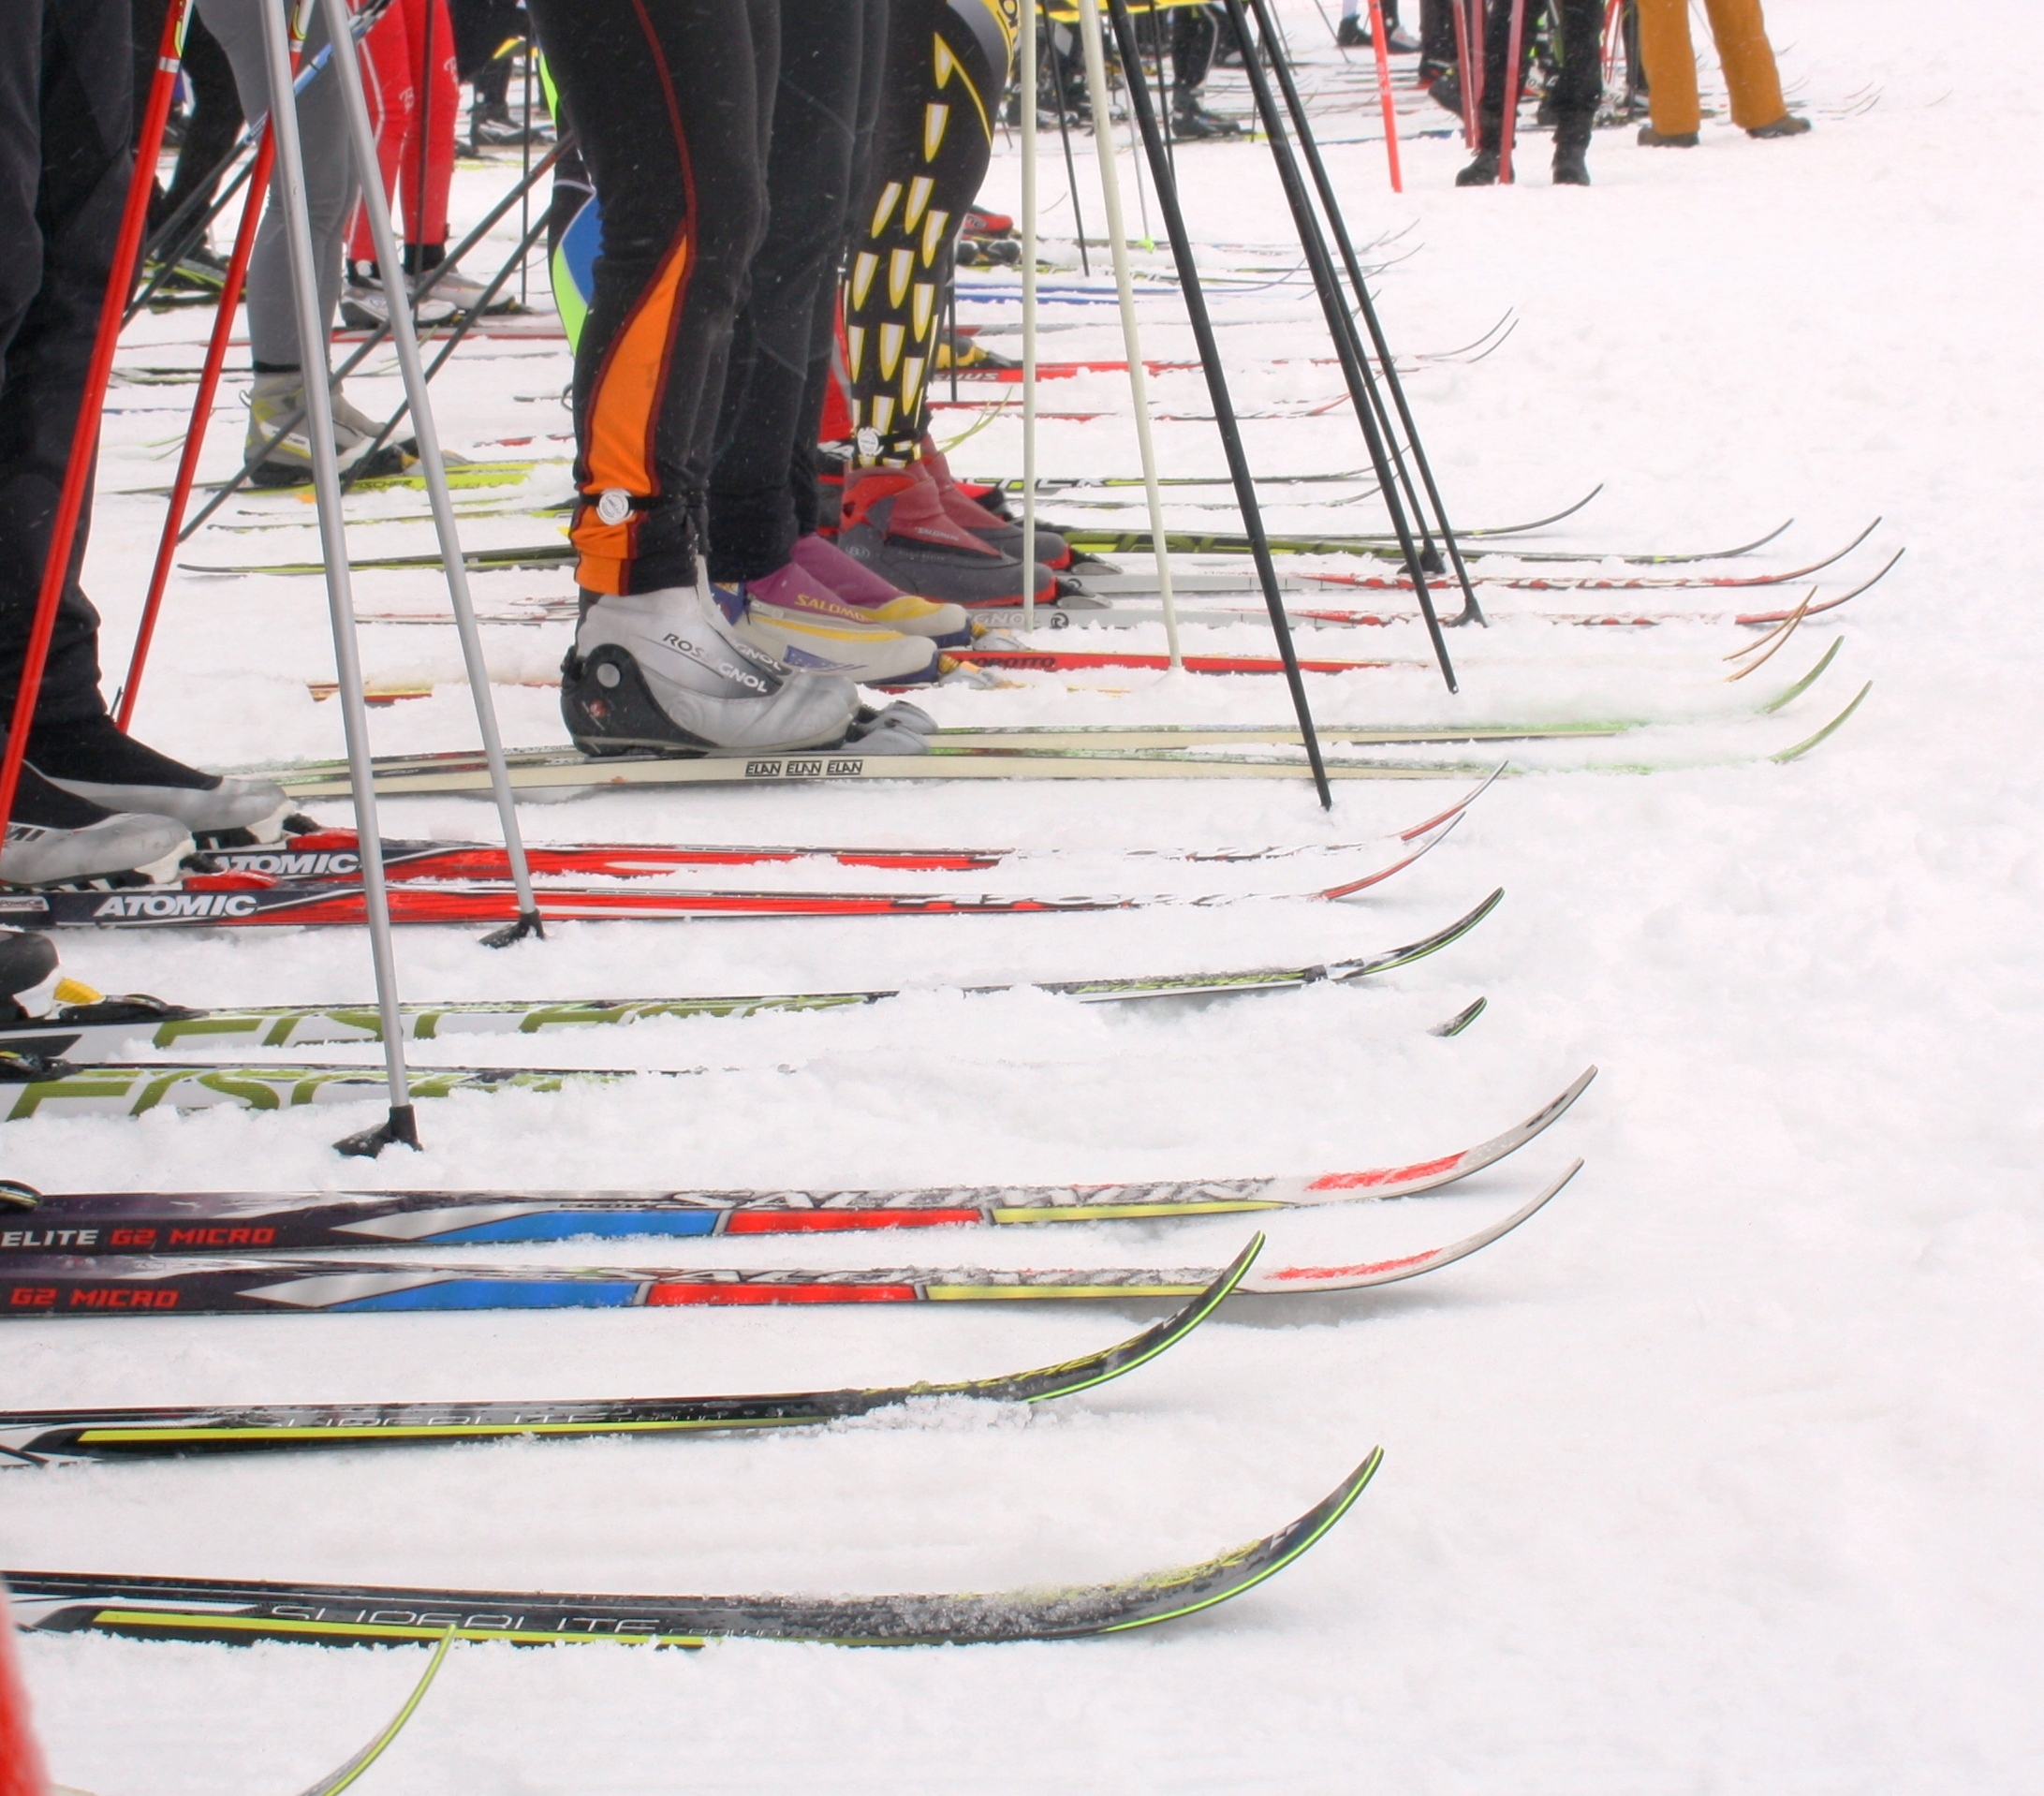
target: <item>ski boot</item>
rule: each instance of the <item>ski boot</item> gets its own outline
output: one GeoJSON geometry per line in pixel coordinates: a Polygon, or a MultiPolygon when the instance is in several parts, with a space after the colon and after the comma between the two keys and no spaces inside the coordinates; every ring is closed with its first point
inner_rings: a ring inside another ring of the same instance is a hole
{"type": "Polygon", "coordinates": [[[778,661],[803,671],[839,675],[863,684],[890,685],[929,682],[940,673],[940,647],[927,636],[906,634],[882,624],[872,614],[844,602],[819,579],[793,561],[758,581],[743,582],[732,597],[737,633],[778,661]]]}
{"type": "Polygon", "coordinates": [[[1231,139],[1241,135],[1242,127],[1236,121],[1209,111],[1204,108],[1200,89],[1180,90],[1174,101],[1171,127],[1173,138],[1190,141],[1231,139]]]}
{"type": "MultiPolygon", "coordinates": [[[[301,375],[296,370],[257,374],[250,397],[250,417],[243,459],[257,457],[249,479],[256,487],[270,488],[309,484],[313,478],[312,454],[301,375]],[[273,444],[270,440],[294,413],[298,420],[273,444]]],[[[334,443],[338,470],[345,478],[380,478],[404,472],[404,450],[389,443],[372,452],[370,447],[380,428],[335,393],[332,397],[334,443]]]]}
{"type": "Polygon", "coordinates": [[[1337,46],[1344,49],[1367,48],[1371,46],[1371,38],[1363,27],[1358,15],[1346,13],[1341,19],[1337,27],[1336,39],[1337,46]]]}
{"type": "Polygon", "coordinates": [[[1768,125],[1757,127],[1748,127],[1746,135],[1757,140],[1769,140],[1794,137],[1808,133],[1813,127],[1809,120],[1786,111],[1781,118],[1768,125]]]}
{"type": "Polygon", "coordinates": [[[1586,157],[1590,133],[1587,129],[1571,129],[1557,133],[1554,144],[1551,169],[1552,184],[1584,186],[1591,184],[1586,157]]]}
{"type": "Polygon", "coordinates": [[[128,737],[103,713],[84,719],[37,725],[31,732],[25,759],[48,784],[110,813],[130,813],[168,819],[182,831],[224,846],[278,840],[292,807],[281,788],[270,781],[224,777],[189,768],[128,737]]]}
{"type": "MultiPolygon", "coordinates": [[[[1022,531],[1018,522],[996,515],[962,489],[949,470],[948,460],[927,434],[921,439],[919,463],[939,489],[946,516],[986,544],[1012,558],[1020,559],[1022,531]]],[[[1035,533],[1035,560],[1056,572],[1071,568],[1074,559],[1072,552],[1058,532],[1039,524],[1035,533]]]]}
{"type": "Polygon", "coordinates": [[[0,855],[0,883],[31,887],[136,875],[152,884],[176,878],[180,861],[194,848],[190,832],[166,816],[114,811],[54,786],[24,763],[0,855]]]}
{"type": "Polygon", "coordinates": [[[582,752],[600,756],[646,749],[688,756],[743,755],[832,745],[843,740],[858,711],[857,689],[847,678],[795,671],[746,640],[699,580],[698,583],[628,596],[583,594],[584,611],[563,667],[562,712],[571,737],[582,752]]]}
{"type": "Polygon", "coordinates": [[[837,534],[838,549],[897,589],[936,601],[970,606],[1020,604],[1026,585],[1039,602],[1049,602],[1056,594],[1056,576],[1039,562],[1028,569],[948,515],[941,490],[920,462],[903,468],[873,467],[848,475],[837,534]]]}
{"type": "Polygon", "coordinates": [[[815,533],[799,537],[791,552],[791,563],[820,581],[838,601],[857,609],[868,621],[905,635],[924,637],[944,648],[966,646],[974,637],[970,620],[963,609],[903,593],[815,533]]]}
{"type": "Polygon", "coordinates": [[[1500,151],[1495,148],[1483,148],[1472,161],[1457,173],[1454,183],[1459,188],[1497,184],[1500,173],[1500,151]]]}
{"type": "Polygon", "coordinates": [[[17,1001],[20,994],[42,983],[57,969],[57,951],[46,933],[0,928],[0,1025],[13,1025],[27,1021],[29,1012],[17,1001]]]}
{"type": "Polygon", "coordinates": [[[1662,134],[1650,125],[1644,125],[1638,131],[1637,141],[1640,147],[1667,147],[1688,148],[1698,147],[1699,134],[1696,132],[1662,134]]]}

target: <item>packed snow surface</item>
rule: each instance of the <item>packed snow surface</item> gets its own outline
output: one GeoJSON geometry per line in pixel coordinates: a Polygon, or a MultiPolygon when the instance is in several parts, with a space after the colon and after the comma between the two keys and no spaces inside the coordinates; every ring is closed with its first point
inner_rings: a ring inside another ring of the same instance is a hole
{"type": "MultiPolygon", "coordinates": [[[[1387,191],[1379,114],[1310,7],[1287,5],[1347,213],[1371,261],[1425,438],[1459,521],[1506,524],[1603,494],[1527,546],[1610,554],[1730,547],[1794,516],[1790,533],[1719,575],[1797,567],[1884,521],[1854,557],[1797,586],[1594,595],[1483,589],[1497,626],[1451,633],[1462,696],[1445,692],[1417,626],[1301,631],[1305,653],[1400,663],[1307,683],[1327,723],[1641,716],[1655,773],[1580,771],[1591,750],[1530,752],[1428,860],[1361,900],[1013,919],[578,925],[501,955],[456,929],[400,935],[406,997],[610,996],[917,986],[874,1008],[418,1045],[416,1060],[707,1068],[699,1077],[427,1105],[422,1155],[343,1164],[328,1145],[375,1108],[9,1124],[5,1170],[45,1188],[891,1185],[1307,1172],[1446,1154],[1527,1114],[1592,1061],[1603,1073],[1571,1116],[1516,1158],[1442,1197],[1269,1219],[1273,1263],[1415,1252],[1501,1217],[1579,1154],[1587,1170],[1520,1232],[1424,1281],[1349,1297],[1238,1300],[1178,1350],[1119,1383],[1034,1412],[951,1403],[772,1437],[550,1444],[0,1473],[1,1558],[13,1567],[555,1590],[803,1593],[975,1590],[1086,1581],[1193,1561],[1285,1523],[1382,1442],[1385,1467],[1349,1517],[1301,1563],[1238,1602],[1170,1627],[1088,1643],[884,1652],[728,1642],[697,1654],[463,1647],[366,1789],[399,1792],[1398,1790],[1433,1792],[2014,1791],[2037,1789],[2044,1218],[2037,1179],[2043,794],[2037,675],[2039,11],[2020,1],[1773,0],[1768,22],[1810,138],[1757,143],[1714,116],[1687,154],[1598,134],[1588,192],[1549,186],[1544,135],[1523,140],[1518,188],[1458,192],[1446,114],[1408,108],[1403,198],[1387,191]],[[1363,986],[1126,1012],[957,985],[1335,959],[1415,939],[1501,886],[1496,917],[1442,955],[1363,986]],[[1730,614],[1842,592],[1906,545],[1894,573],[1729,686],[1730,614]],[[1844,637],[1838,666],[1779,716],[1739,715],[1844,637]],[[1715,620],[1595,631],[1534,615],[1610,606],[1715,620]],[[1766,761],[1874,681],[1860,713],[1805,760],[1766,761]],[[1517,329],[1487,357],[1448,358],[1509,312],[1517,329]],[[1481,994],[1489,1012],[1456,1039],[1426,1032],[1481,994]]],[[[7,1406],[646,1395],[949,1379],[1055,1362],[1133,1332],[1154,1308],[1006,1305],[7,1322],[7,1406]]],[[[1300,891],[1297,875],[1117,861],[1125,847],[1356,842],[1431,814],[1468,782],[1344,783],[1327,817],[1300,781],[902,785],[625,793],[524,812],[536,839],[1012,845],[1070,851],[951,885],[1007,891],[1300,891]]],[[[107,1795],[297,1789],[364,1741],[416,1675],[421,1656],[30,1638],[26,1665],[57,1778],[107,1795]]],[[[1265,151],[1227,143],[1177,152],[1238,399],[1254,464],[1272,475],[1363,465],[1265,151]]],[[[146,741],[215,767],[341,752],[321,582],[178,576],[136,723],[146,741]]],[[[512,1264],[1220,1264],[1250,1232],[1243,1218],[1187,1225],[483,1250],[512,1264]]],[[[364,999],[371,977],[360,932],[67,936],[68,972],[195,1005],[364,999]]],[[[123,381],[111,390],[89,571],[113,685],[140,604],[191,388],[123,381]]],[[[1279,720],[1280,682],[1144,675],[930,697],[947,724],[1279,720]]],[[[434,389],[446,443],[468,456],[567,455],[560,343],[497,339],[465,348],[434,389]]],[[[436,687],[374,718],[383,750],[476,741],[450,630],[379,623],[362,633],[370,678],[436,687]]],[[[1100,373],[1046,386],[1045,409],[1110,414],[1043,427],[1046,476],[1134,472],[1126,387],[1100,373]]],[[[560,623],[488,631],[507,739],[555,743],[560,623]]],[[[211,565],[311,557],[310,507],[274,494],[234,504],[184,552],[211,565]]],[[[1273,529],[1380,529],[1377,503],[1337,484],[1272,494],[1273,529]]],[[[354,500],[360,555],[426,549],[417,493],[354,500]]],[[[1118,356],[1112,308],[1046,303],[1045,357],[1118,356]]],[[[209,313],[139,321],[121,367],[196,365],[209,313]]],[[[493,837],[487,805],[456,799],[388,803],[389,833],[493,837]]],[[[953,451],[965,475],[1021,471],[1012,410],[953,451]]],[[[1162,421],[1164,472],[1219,473],[1211,423],[1162,421]]],[[[433,574],[360,577],[363,611],[429,609],[433,574]]],[[[1179,304],[1159,287],[1141,304],[1150,356],[1190,357],[1179,304]]],[[[566,571],[478,576],[482,608],[570,592],[566,571]]],[[[1045,142],[1046,247],[1071,254],[1061,156],[1045,142]]],[[[551,540],[547,517],[467,519],[472,545],[551,540]]],[[[457,213],[478,218],[516,165],[463,171],[457,213]]],[[[1159,414],[1209,410],[1196,373],[1153,379],[1159,414]]],[[[1213,489],[1170,495],[1175,523],[1235,528],[1213,489]]],[[[565,460],[463,506],[565,493],[565,460]]],[[[224,392],[204,465],[233,464],[244,415],[224,392]]],[[[813,865],[699,880],[832,886],[849,876],[813,865]]],[[[1073,647],[1163,645],[1154,626],[1040,638],[1073,647]]],[[[1269,642],[1254,617],[1186,646],[1254,654],[1269,642]]],[[[350,391],[373,412],[399,394],[386,356],[350,391]]],[[[985,199],[1018,202],[1015,146],[1002,143],[985,199]]],[[[1016,306],[967,289],[965,318],[1012,323],[1016,306]]]]}

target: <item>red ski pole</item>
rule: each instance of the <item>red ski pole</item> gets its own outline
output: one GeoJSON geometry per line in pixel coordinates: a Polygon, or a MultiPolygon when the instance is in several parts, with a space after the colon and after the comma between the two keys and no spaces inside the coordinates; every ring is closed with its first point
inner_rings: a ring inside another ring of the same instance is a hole
{"type": "MultiPolygon", "coordinates": [[[[1468,83],[1473,93],[1470,102],[1471,130],[1479,134],[1483,100],[1487,84],[1486,16],[1486,0],[1466,0],[1469,17],[1472,58],[1467,74],[1474,79],[1468,83]]],[[[1479,135],[1473,135],[1470,140],[1473,147],[1479,143],[1479,135]]]]}
{"type": "Polygon", "coordinates": [[[1472,33],[1464,0],[1452,0],[1451,7],[1457,46],[1457,67],[1461,71],[1460,89],[1466,148],[1474,150],[1478,140],[1476,131],[1477,103],[1479,93],[1478,78],[1472,65],[1472,33]]]}
{"type": "Polygon", "coordinates": [[[1514,179],[1512,159],[1522,69],[1521,61],[1526,0],[1514,0],[1507,43],[1507,52],[1502,110],[1499,180],[1509,184],[1514,179]]]}
{"type": "Polygon", "coordinates": [[[95,462],[100,415],[145,225],[156,163],[181,58],[182,38],[188,0],[173,0],[167,10],[155,70],[142,121],[128,194],[81,403],[31,634],[19,678],[18,692],[4,758],[0,760],[0,825],[10,818],[60,600],[66,579],[85,493],[95,462]]]}
{"type": "Polygon", "coordinates": [[[15,1631],[6,1600],[5,1586],[0,1584],[0,1796],[50,1796],[51,1786],[31,1722],[27,1694],[22,1679],[13,1639],[15,1631]]]}
{"type": "Polygon", "coordinates": [[[1385,22],[1381,0],[1369,0],[1373,38],[1385,127],[1390,185],[1395,193],[1403,192],[1394,96],[1392,92],[1385,22]]]}
{"type": "Polygon", "coordinates": [[[257,145],[243,214],[221,292],[218,310],[173,488],[130,663],[119,698],[115,723],[125,731],[134,714],[145,662],[149,653],[210,420],[269,186],[273,158],[273,141],[266,122],[257,145]]]}

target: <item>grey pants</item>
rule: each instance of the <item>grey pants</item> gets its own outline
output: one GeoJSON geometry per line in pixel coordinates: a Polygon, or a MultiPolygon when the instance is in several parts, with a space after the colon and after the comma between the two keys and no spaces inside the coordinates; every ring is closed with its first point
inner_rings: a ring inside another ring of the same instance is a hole
{"type": "MultiPolygon", "coordinates": [[[[343,280],[344,231],[358,194],[338,78],[331,66],[323,69],[300,96],[297,109],[323,334],[331,332],[343,280]]],[[[274,179],[251,260],[246,293],[252,357],[258,367],[281,369],[301,367],[301,359],[279,176],[274,179]]],[[[195,0],[201,17],[230,60],[246,118],[258,122],[270,110],[270,92],[260,8],[266,5],[282,7],[286,0],[195,0]]],[[[308,62],[327,41],[324,7],[314,6],[303,58],[308,62]]]]}

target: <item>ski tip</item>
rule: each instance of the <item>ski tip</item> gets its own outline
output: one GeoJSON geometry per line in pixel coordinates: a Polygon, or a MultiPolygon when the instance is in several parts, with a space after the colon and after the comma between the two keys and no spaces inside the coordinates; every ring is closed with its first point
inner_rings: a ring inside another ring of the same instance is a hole
{"type": "Polygon", "coordinates": [[[1785,764],[1798,759],[1820,744],[1840,729],[1854,714],[1870,692],[1873,683],[1869,680],[1840,714],[1815,734],[1801,743],[1768,758],[1776,764],[1785,764]]]}
{"type": "Polygon", "coordinates": [[[1466,1030],[1487,1008],[1488,997],[1480,996],[1445,1023],[1431,1026],[1428,1033],[1438,1038],[1454,1038],[1466,1030]]]}
{"type": "Polygon", "coordinates": [[[1404,839],[1410,851],[1390,865],[1379,868],[1354,880],[1321,890],[1314,895],[1324,902],[1342,902],[1380,884],[1409,867],[1447,838],[1463,820],[1463,812],[1458,809],[1438,819],[1429,831],[1408,833],[1404,839]]]}
{"type": "Polygon", "coordinates": [[[1242,1289],[1266,1295],[1362,1289],[1412,1278],[1462,1259],[1511,1232],[1539,1211],[1569,1183],[1585,1163],[1579,1157],[1553,1182],[1526,1203],[1498,1222],[1443,1247],[1376,1262],[1364,1262],[1336,1267],[1286,1267],[1260,1273],[1243,1283],[1242,1289]]]}
{"type": "Polygon", "coordinates": [[[1844,646],[1845,637],[1834,638],[1814,667],[1782,692],[1759,707],[1759,714],[1772,714],[1783,709],[1810,689],[1831,666],[1844,646]]]}
{"type": "Polygon", "coordinates": [[[1239,1287],[1265,1245],[1266,1236],[1259,1230],[1209,1285],[1172,1314],[1124,1342],[1070,1362],[1007,1377],[977,1380],[967,1384],[914,1387],[911,1395],[966,1395],[993,1401],[1037,1402],[1078,1393],[1118,1377],[1154,1360],[1191,1333],[1239,1287]]]}
{"type": "Polygon", "coordinates": [[[1282,1570],[1316,1544],[1351,1509],[1380,1467],[1384,1451],[1379,1445],[1330,1493],[1287,1526],[1198,1566],[1153,1575],[1143,1582],[1154,1589],[1184,1588],[1184,1600],[1169,1601],[1097,1630],[1104,1633],[1120,1632],[1187,1616],[1239,1596],[1282,1570]]]}

